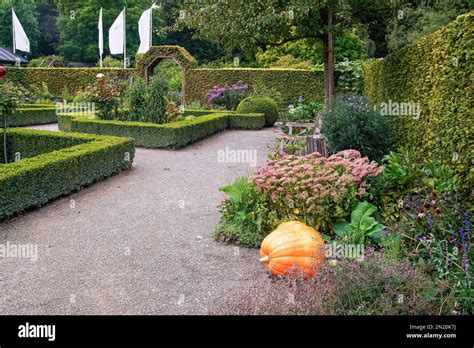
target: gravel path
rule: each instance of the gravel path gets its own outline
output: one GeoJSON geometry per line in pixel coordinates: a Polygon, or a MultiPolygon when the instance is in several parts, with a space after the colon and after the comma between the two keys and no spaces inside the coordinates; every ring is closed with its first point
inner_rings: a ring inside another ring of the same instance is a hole
{"type": "MultiPolygon", "coordinates": [[[[0,244],[38,244],[38,258],[36,262],[23,258],[0,258],[0,314],[206,314],[216,300],[265,273],[258,263],[257,250],[222,245],[214,241],[212,235],[219,218],[216,206],[222,196],[218,188],[253,170],[249,164],[235,163],[219,163],[217,152],[226,148],[257,150],[259,166],[266,162],[267,144],[271,144],[275,136],[273,128],[257,131],[225,131],[178,151],[137,149],[134,168],[63,198],[54,201],[41,208],[30,211],[0,225],[0,244]]],[[[57,131],[56,124],[33,128],[57,131]]]]}

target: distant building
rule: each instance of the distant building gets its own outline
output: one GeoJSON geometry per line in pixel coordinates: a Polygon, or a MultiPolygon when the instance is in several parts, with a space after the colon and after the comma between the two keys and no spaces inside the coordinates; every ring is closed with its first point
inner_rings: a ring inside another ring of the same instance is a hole
{"type": "Polygon", "coordinates": [[[67,65],[67,67],[76,68],[91,68],[96,66],[95,63],[76,62],[69,62],[67,65]]]}
{"type": "Polygon", "coordinates": [[[24,65],[28,64],[29,60],[24,57],[18,54],[14,53],[10,50],[2,47],[0,47],[0,64],[5,65],[9,64],[10,65],[15,65],[17,64],[24,65]]]}

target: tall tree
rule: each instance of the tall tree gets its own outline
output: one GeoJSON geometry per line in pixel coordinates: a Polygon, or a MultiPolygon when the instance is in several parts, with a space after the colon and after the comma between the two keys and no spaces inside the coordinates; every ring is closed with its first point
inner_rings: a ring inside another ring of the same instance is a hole
{"type": "Polygon", "coordinates": [[[387,1],[381,0],[270,0],[250,1],[240,0],[216,1],[208,0],[197,2],[183,1],[178,2],[182,8],[181,16],[183,24],[196,30],[196,36],[219,44],[229,51],[239,49],[252,56],[260,49],[264,51],[268,48],[303,39],[318,39],[323,45],[324,78],[325,86],[325,102],[327,106],[335,92],[334,69],[335,37],[341,33],[344,28],[352,27],[363,19],[369,11],[376,11],[380,8],[388,6],[387,1]]]}
{"type": "Polygon", "coordinates": [[[389,18],[387,28],[387,44],[390,51],[394,51],[402,48],[407,45],[415,43],[422,37],[432,32],[454,20],[458,16],[469,11],[471,7],[468,0],[438,1],[414,0],[392,0],[391,16],[389,18]]]}
{"type": "Polygon", "coordinates": [[[59,43],[59,34],[57,26],[57,20],[58,12],[54,0],[36,0],[35,2],[37,7],[38,17],[38,22],[40,33],[37,52],[35,52],[35,56],[46,56],[56,54],[57,52],[56,48],[59,43]]]}

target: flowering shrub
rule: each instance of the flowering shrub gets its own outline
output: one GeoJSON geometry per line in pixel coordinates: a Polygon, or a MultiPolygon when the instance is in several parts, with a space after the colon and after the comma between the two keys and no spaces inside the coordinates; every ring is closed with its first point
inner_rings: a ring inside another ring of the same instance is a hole
{"type": "Polygon", "coordinates": [[[321,131],[326,137],[328,149],[333,153],[350,148],[355,149],[361,152],[363,156],[366,156],[373,160],[379,161],[393,147],[392,139],[391,125],[387,117],[383,117],[370,106],[365,97],[354,94],[338,95],[332,102],[330,108],[322,117],[322,126],[321,131]]]}
{"type": "Polygon", "coordinates": [[[366,193],[367,182],[369,178],[377,176],[383,170],[374,162],[370,162],[366,157],[362,158],[359,152],[355,150],[346,150],[333,155],[327,158],[315,153],[304,156],[289,155],[268,163],[267,165],[258,169],[253,177],[253,181],[257,186],[257,190],[265,196],[270,206],[269,210],[275,210],[280,219],[294,219],[305,223],[321,231],[329,232],[334,222],[344,219],[353,209],[357,203],[366,193]]]}
{"type": "Polygon", "coordinates": [[[207,103],[219,109],[235,110],[240,101],[246,96],[249,90],[249,86],[243,82],[239,81],[230,87],[226,86],[222,87],[214,86],[206,95],[207,103]]]}
{"type": "Polygon", "coordinates": [[[98,79],[96,84],[87,91],[90,100],[96,104],[98,108],[98,115],[100,119],[107,120],[111,120],[116,118],[121,100],[120,101],[121,90],[121,86],[114,81],[108,79],[104,77],[98,79]]]}

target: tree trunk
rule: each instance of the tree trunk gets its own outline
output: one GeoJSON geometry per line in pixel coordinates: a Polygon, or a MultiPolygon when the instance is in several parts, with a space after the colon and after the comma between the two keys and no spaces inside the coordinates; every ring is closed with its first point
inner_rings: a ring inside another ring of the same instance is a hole
{"type": "Polygon", "coordinates": [[[332,10],[329,5],[324,12],[324,22],[326,27],[326,31],[323,37],[324,59],[324,82],[325,96],[324,101],[326,110],[329,106],[331,101],[335,94],[335,84],[334,73],[335,69],[334,62],[334,37],[332,31],[332,25],[333,21],[332,14],[332,10]]]}

